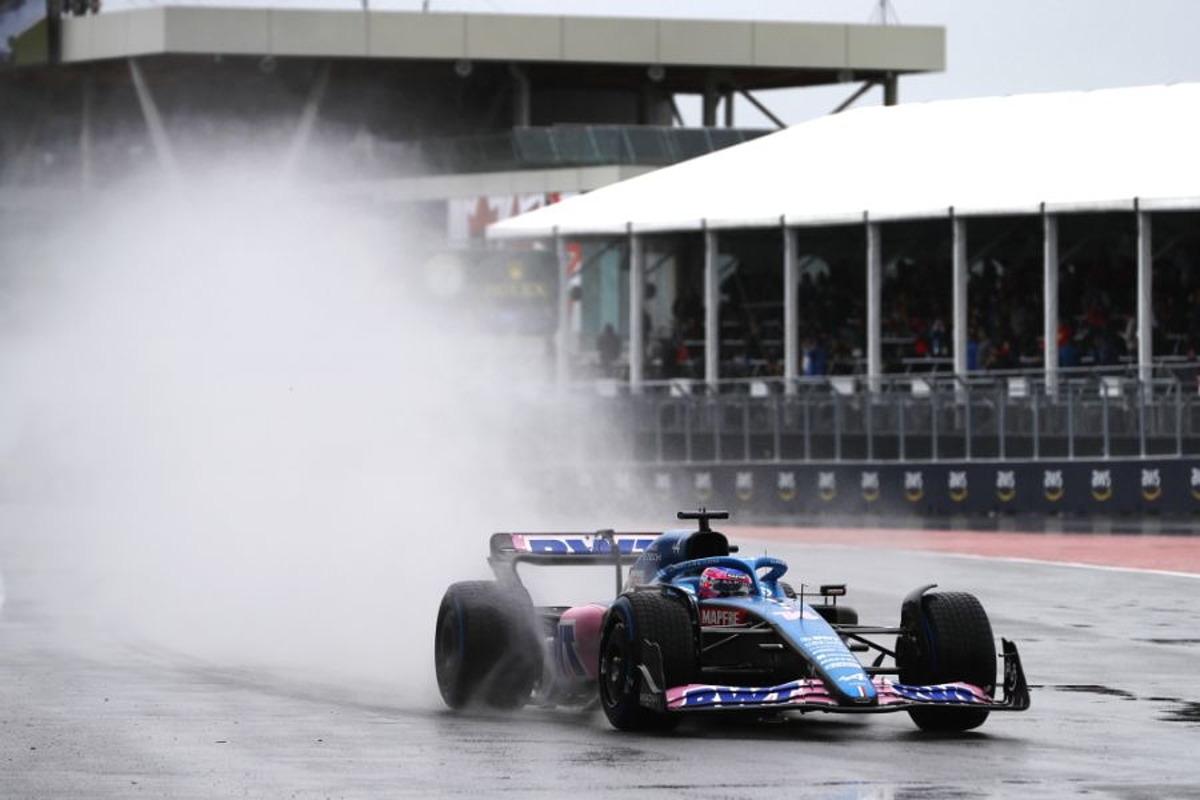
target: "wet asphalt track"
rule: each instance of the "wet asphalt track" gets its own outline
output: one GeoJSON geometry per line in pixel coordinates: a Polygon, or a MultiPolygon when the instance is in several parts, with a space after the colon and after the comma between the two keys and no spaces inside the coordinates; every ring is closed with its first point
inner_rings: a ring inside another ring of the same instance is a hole
{"type": "Polygon", "coordinates": [[[1018,641],[1033,691],[1033,708],[1025,714],[994,715],[978,733],[944,740],[920,734],[904,714],[857,718],[811,715],[788,723],[731,725],[693,719],[670,735],[632,735],[613,732],[599,714],[538,710],[490,719],[445,713],[433,697],[407,698],[385,686],[344,685],[237,669],[122,641],[46,605],[30,588],[34,570],[17,531],[0,532],[0,561],[7,593],[0,631],[0,798],[231,797],[298,798],[353,797],[683,797],[958,798],[1023,797],[1200,798],[1200,688],[1195,675],[1200,651],[1200,578],[958,557],[942,554],[771,544],[771,553],[790,559],[795,584],[845,580],[864,622],[895,622],[901,595],[924,581],[977,592],[991,616],[995,633],[1018,641]]]}

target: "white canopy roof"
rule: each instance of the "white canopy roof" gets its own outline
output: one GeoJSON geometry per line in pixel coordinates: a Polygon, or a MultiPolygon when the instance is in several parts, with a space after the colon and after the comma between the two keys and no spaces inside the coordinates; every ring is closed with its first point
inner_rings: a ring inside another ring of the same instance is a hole
{"type": "Polygon", "coordinates": [[[1044,204],[1049,211],[1115,210],[1130,209],[1200,208],[1200,83],[933,102],[860,109],[807,122],[743,144],[646,174],[490,226],[489,236],[499,238],[622,233],[778,226],[846,223],[864,220],[910,219],[961,215],[1038,213],[1044,204]]]}

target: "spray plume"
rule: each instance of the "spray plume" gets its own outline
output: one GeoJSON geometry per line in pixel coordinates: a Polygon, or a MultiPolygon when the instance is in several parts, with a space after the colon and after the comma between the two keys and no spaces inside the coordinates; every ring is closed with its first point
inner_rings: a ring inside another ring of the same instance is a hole
{"type": "MultiPolygon", "coordinates": [[[[0,359],[8,395],[1,445],[8,528],[36,532],[38,602],[54,603],[94,632],[230,666],[270,667],[387,686],[426,697],[432,693],[431,641],[436,605],[448,581],[485,575],[486,534],[492,530],[555,525],[539,512],[538,499],[546,489],[513,477],[524,453],[517,394],[505,390],[510,367],[458,318],[429,313],[397,272],[405,246],[395,222],[323,200],[315,187],[279,183],[247,162],[234,166],[228,161],[179,187],[134,180],[90,212],[60,226],[23,263],[0,359]]],[[[541,348],[516,350],[522,364],[541,348]]]]}

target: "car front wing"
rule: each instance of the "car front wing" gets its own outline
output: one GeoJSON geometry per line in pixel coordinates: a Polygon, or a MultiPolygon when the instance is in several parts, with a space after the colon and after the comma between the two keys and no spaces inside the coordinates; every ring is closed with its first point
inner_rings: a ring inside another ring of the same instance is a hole
{"type": "Polygon", "coordinates": [[[643,702],[669,712],[769,709],[845,713],[885,713],[917,707],[973,707],[999,711],[1022,711],[1030,706],[1028,689],[1015,644],[1002,639],[1004,666],[1003,696],[998,701],[976,686],[961,682],[920,686],[893,682],[877,675],[872,680],[878,696],[877,702],[869,704],[847,704],[838,700],[820,679],[801,679],[774,686],[761,687],[697,684],[670,687],[656,697],[643,697],[643,702]]]}

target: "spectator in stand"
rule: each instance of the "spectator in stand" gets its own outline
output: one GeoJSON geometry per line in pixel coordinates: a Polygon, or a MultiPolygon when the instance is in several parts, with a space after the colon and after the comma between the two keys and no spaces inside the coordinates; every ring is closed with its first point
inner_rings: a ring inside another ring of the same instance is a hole
{"type": "Polygon", "coordinates": [[[1057,334],[1058,365],[1063,368],[1079,367],[1080,363],[1079,353],[1075,346],[1072,328],[1068,323],[1059,323],[1057,334]]]}
{"type": "Polygon", "coordinates": [[[604,329],[597,338],[597,352],[602,377],[615,377],[615,365],[621,351],[621,342],[611,323],[605,325],[604,329]]]}
{"type": "Polygon", "coordinates": [[[1012,347],[1010,340],[1004,338],[998,346],[990,348],[986,359],[984,362],[984,368],[991,370],[1006,370],[1014,368],[1016,364],[1013,354],[1012,347]]]}
{"type": "Polygon", "coordinates": [[[946,325],[943,317],[938,316],[930,327],[929,332],[930,353],[935,357],[940,357],[947,354],[949,350],[946,344],[946,325]]]}
{"type": "Polygon", "coordinates": [[[828,357],[824,347],[819,340],[809,338],[804,341],[802,349],[802,371],[805,376],[819,376],[827,374],[828,368],[828,357]]]}
{"type": "Polygon", "coordinates": [[[1111,366],[1118,364],[1118,358],[1116,349],[1113,345],[1111,336],[1107,332],[1093,334],[1091,338],[1092,354],[1096,366],[1111,366]]]}

